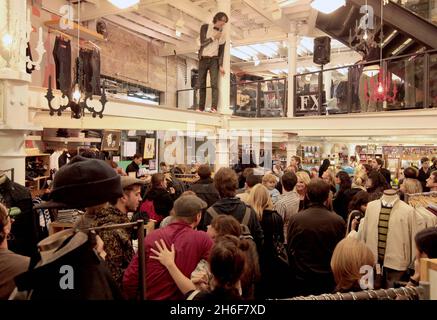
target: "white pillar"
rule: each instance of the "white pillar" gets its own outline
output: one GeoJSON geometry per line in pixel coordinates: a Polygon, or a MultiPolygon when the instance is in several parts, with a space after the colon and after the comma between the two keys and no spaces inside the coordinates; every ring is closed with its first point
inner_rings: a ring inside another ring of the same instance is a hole
{"type": "MultiPolygon", "coordinates": [[[[223,114],[232,114],[232,110],[230,108],[230,74],[231,70],[230,65],[230,55],[231,29],[231,24],[229,21],[224,28],[224,33],[226,37],[226,42],[223,61],[223,67],[225,71],[224,77],[219,74],[219,81],[218,85],[219,91],[219,96],[218,111],[223,114]]],[[[217,1],[218,7],[218,12],[224,12],[228,16],[229,20],[231,16],[231,0],[221,0],[217,1]]]]}
{"type": "Polygon", "coordinates": [[[290,164],[290,162],[292,157],[297,155],[300,142],[298,136],[289,134],[288,136],[287,145],[287,168],[290,164]]]}
{"type": "Polygon", "coordinates": [[[332,98],[331,95],[331,87],[332,75],[332,71],[328,71],[323,73],[324,77],[324,89],[326,93],[326,99],[328,100],[332,98]]]}
{"type": "Polygon", "coordinates": [[[25,65],[27,40],[26,34],[27,12],[27,0],[2,0],[0,3],[0,17],[4,24],[5,29],[0,29],[0,39],[4,39],[5,34],[11,41],[6,44],[0,45],[0,169],[9,169],[14,168],[15,182],[25,185],[25,133],[31,130],[40,129],[34,127],[29,124],[28,96],[28,88],[31,78],[26,72],[26,63],[25,65]]]}
{"type": "Polygon", "coordinates": [[[220,168],[225,167],[229,167],[229,158],[230,142],[228,138],[229,132],[229,116],[222,116],[222,126],[220,129],[216,129],[215,152],[215,160],[214,164],[215,172],[217,172],[220,168]]]}
{"type": "Polygon", "coordinates": [[[297,34],[296,25],[292,23],[291,31],[288,35],[288,90],[288,94],[287,98],[289,103],[287,103],[288,107],[287,117],[292,118],[294,115],[294,102],[295,98],[294,85],[294,75],[296,74],[297,66],[297,34]]]}

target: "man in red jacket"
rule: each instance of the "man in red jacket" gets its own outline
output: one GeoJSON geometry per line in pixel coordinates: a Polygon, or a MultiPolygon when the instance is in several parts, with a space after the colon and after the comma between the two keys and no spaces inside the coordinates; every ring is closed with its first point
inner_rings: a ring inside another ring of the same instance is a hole
{"type": "MultiPolygon", "coordinates": [[[[185,276],[189,277],[201,259],[207,260],[213,243],[210,237],[204,232],[194,230],[200,222],[202,210],[206,208],[207,204],[202,200],[196,196],[189,195],[180,197],[174,204],[174,208],[175,216],[172,223],[164,228],[156,230],[148,235],[145,239],[146,281],[146,298],[150,300],[180,300],[185,299],[167,270],[159,261],[150,258],[152,248],[156,250],[155,242],[163,239],[168,247],[174,244],[176,255],[175,261],[177,266],[185,276]]],[[[125,272],[123,282],[123,289],[126,296],[130,299],[134,299],[138,297],[138,290],[139,286],[138,279],[138,255],[136,255],[125,272]]]]}

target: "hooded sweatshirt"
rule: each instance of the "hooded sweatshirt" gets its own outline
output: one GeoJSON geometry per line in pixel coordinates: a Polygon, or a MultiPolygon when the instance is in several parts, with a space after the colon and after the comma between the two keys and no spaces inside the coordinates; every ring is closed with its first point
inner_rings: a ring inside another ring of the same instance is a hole
{"type": "MultiPolygon", "coordinates": [[[[246,204],[236,197],[231,198],[223,198],[217,201],[212,207],[218,214],[222,214],[231,215],[237,219],[241,223],[244,217],[246,210],[246,204]]],[[[248,223],[248,227],[254,240],[256,244],[258,249],[260,249],[263,243],[263,231],[260,224],[259,220],[257,219],[255,211],[251,207],[251,215],[248,223]]],[[[208,225],[211,225],[212,217],[206,212],[198,228],[198,229],[206,231],[208,225]]]]}

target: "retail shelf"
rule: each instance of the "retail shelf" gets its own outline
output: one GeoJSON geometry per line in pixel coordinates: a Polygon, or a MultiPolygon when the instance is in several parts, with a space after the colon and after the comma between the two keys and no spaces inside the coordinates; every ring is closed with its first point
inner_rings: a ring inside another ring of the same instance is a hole
{"type": "Polygon", "coordinates": [[[40,141],[42,140],[42,136],[30,135],[28,136],[26,136],[25,139],[27,141],[40,141]]]}
{"type": "Polygon", "coordinates": [[[100,34],[78,24],[73,22],[73,28],[67,28],[65,29],[61,28],[60,19],[56,19],[54,20],[47,21],[43,24],[49,28],[55,30],[73,37],[77,37],[79,31],[81,39],[91,41],[105,41],[104,37],[100,34]]]}
{"type": "Polygon", "coordinates": [[[47,142],[61,142],[66,144],[71,143],[99,143],[101,142],[101,138],[91,138],[71,137],[67,138],[61,137],[44,137],[43,140],[47,142]]]}
{"type": "Polygon", "coordinates": [[[32,152],[28,153],[26,151],[26,157],[39,157],[46,156],[50,156],[50,154],[42,153],[30,153],[32,152]]]}

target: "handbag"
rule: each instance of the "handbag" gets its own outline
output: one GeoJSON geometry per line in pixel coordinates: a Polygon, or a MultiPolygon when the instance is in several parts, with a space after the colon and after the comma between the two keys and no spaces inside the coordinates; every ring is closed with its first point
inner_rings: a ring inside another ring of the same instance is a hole
{"type": "Polygon", "coordinates": [[[279,240],[277,236],[274,236],[273,243],[274,250],[276,257],[280,263],[281,263],[288,266],[289,264],[288,255],[285,246],[283,242],[279,240]]]}

